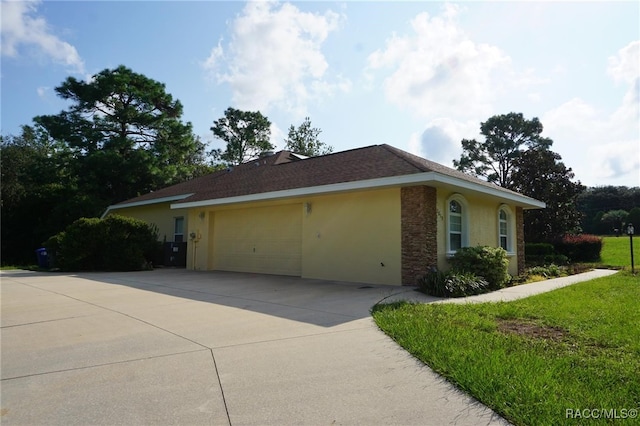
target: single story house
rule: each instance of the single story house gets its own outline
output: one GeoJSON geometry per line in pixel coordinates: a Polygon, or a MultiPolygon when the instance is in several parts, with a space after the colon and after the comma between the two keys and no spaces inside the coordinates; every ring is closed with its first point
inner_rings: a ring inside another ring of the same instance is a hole
{"type": "Polygon", "coordinates": [[[523,209],[544,208],[544,203],[384,144],[307,158],[285,150],[110,206],[103,216],[117,214],[138,218],[157,225],[162,240],[187,242],[186,267],[195,270],[218,270],[287,275],[330,280],[412,286],[431,267],[447,269],[447,258],[461,247],[478,245],[501,246],[509,253],[509,272],[516,275],[524,266],[523,209]]]}

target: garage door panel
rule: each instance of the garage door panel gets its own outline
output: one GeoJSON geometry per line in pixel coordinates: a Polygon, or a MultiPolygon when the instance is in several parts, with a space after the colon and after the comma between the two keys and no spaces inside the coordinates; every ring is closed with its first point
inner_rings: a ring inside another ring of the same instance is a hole
{"type": "Polygon", "coordinates": [[[290,205],[215,212],[214,249],[214,269],[244,272],[266,273],[301,276],[302,205],[290,205]]]}

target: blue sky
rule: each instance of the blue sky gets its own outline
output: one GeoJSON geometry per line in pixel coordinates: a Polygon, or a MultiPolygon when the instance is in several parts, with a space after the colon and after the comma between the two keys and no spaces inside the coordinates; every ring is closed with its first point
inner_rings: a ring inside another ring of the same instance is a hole
{"type": "Polygon", "coordinates": [[[387,143],[449,166],[461,153],[460,139],[479,137],[479,123],[496,114],[521,111],[527,118],[538,117],[544,125],[544,135],[554,140],[553,148],[583,184],[640,186],[640,7],[638,2],[222,2],[207,1],[45,2],[1,2],[1,134],[17,134],[21,124],[30,124],[33,116],[60,112],[67,105],[55,96],[54,88],[70,76],[86,79],[106,68],[123,65],[166,84],[167,91],[184,104],[184,120],[193,123],[195,133],[214,147],[223,148],[223,143],[214,139],[210,127],[227,107],[262,111],[272,122],[272,140],[281,150],[288,127],[310,117],[313,125],[322,129],[321,140],[338,151],[376,144],[387,143]]]}

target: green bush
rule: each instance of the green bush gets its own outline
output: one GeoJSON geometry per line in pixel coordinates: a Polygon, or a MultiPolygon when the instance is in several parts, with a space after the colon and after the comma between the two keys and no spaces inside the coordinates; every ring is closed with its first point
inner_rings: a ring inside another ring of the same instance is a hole
{"type": "Polygon", "coordinates": [[[564,255],[556,253],[554,245],[549,243],[527,243],[525,246],[525,263],[529,266],[541,266],[553,264],[560,265],[564,265],[568,264],[568,257],[564,255]]]}
{"type": "Polygon", "coordinates": [[[482,278],[471,273],[452,270],[446,273],[433,269],[418,281],[420,291],[427,294],[438,297],[463,297],[483,293],[488,291],[488,282],[482,278]]]}
{"type": "Polygon", "coordinates": [[[525,251],[526,255],[539,256],[546,256],[555,254],[555,249],[553,244],[547,243],[525,243],[525,251]]]}
{"type": "Polygon", "coordinates": [[[494,290],[502,288],[512,279],[508,272],[508,260],[506,251],[499,247],[477,246],[475,247],[467,247],[459,249],[449,260],[453,270],[472,273],[488,282],[488,290],[494,290]]]}
{"type": "Polygon", "coordinates": [[[600,260],[600,255],[602,248],[602,238],[592,235],[587,234],[573,235],[567,234],[561,240],[555,243],[556,252],[569,258],[571,262],[596,262],[600,260]]]}
{"type": "Polygon", "coordinates": [[[418,287],[420,291],[426,294],[431,295],[437,297],[447,297],[445,285],[446,274],[434,268],[428,272],[428,273],[418,280],[418,287]]]}
{"type": "Polygon", "coordinates": [[[463,297],[487,292],[490,284],[484,279],[468,272],[450,271],[447,275],[445,281],[445,288],[451,297],[463,297]]]}
{"type": "Polygon", "coordinates": [[[65,237],[65,232],[63,231],[49,238],[46,242],[42,243],[43,247],[46,247],[49,259],[49,265],[51,268],[58,267],[59,261],[59,255],[61,246],[63,241],[65,237]]]}
{"type": "Polygon", "coordinates": [[[124,271],[145,269],[149,263],[157,249],[157,231],[151,226],[140,220],[116,215],[111,215],[104,219],[92,218],[81,218],[70,225],[62,232],[50,238],[44,245],[53,254],[55,266],[67,271],[124,271]]]}
{"type": "Polygon", "coordinates": [[[547,278],[553,278],[562,276],[566,274],[566,268],[564,269],[559,266],[554,264],[551,264],[547,266],[537,266],[527,269],[526,272],[527,275],[536,275],[541,276],[547,278]]]}

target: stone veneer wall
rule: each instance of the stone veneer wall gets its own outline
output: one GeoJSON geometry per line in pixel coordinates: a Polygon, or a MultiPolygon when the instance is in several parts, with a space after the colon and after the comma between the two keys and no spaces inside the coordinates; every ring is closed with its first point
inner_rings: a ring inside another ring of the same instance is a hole
{"type": "Polygon", "coordinates": [[[523,273],[525,268],[525,251],[524,230],[524,226],[523,207],[516,207],[516,224],[517,264],[517,268],[518,274],[523,273]]]}
{"type": "Polygon", "coordinates": [[[402,261],[401,275],[402,285],[417,285],[418,279],[426,273],[429,268],[437,266],[437,192],[435,188],[426,186],[401,187],[401,239],[402,261]]]}

